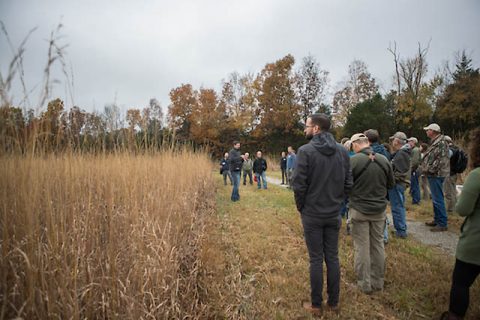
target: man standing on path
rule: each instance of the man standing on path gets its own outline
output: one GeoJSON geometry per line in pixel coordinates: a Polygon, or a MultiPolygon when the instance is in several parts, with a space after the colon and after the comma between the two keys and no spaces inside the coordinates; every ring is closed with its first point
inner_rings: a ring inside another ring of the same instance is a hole
{"type": "Polygon", "coordinates": [[[421,195],[420,196],[419,173],[419,167],[421,163],[421,156],[420,149],[416,145],[418,142],[417,138],[411,137],[407,140],[411,148],[411,164],[410,193],[412,197],[412,204],[417,205],[420,203],[421,195]]]}
{"type": "Polygon", "coordinates": [[[228,159],[229,153],[225,153],[223,158],[220,163],[220,172],[223,176],[224,185],[226,186],[227,184],[227,175],[228,177],[232,186],[233,184],[231,173],[229,167],[228,159]]]}
{"type": "Polygon", "coordinates": [[[232,148],[229,153],[228,160],[231,173],[233,182],[233,186],[231,198],[232,201],[235,202],[240,200],[239,190],[240,178],[243,161],[242,156],[240,152],[240,142],[235,141],[232,148]]]}
{"type": "Polygon", "coordinates": [[[282,176],[282,181],[281,185],[284,185],[286,180],[288,184],[287,171],[287,160],[286,153],[283,151],[281,154],[280,165],[282,176]]]}
{"type": "Polygon", "coordinates": [[[253,163],[253,171],[256,177],[257,181],[257,185],[258,189],[261,189],[262,184],[261,183],[261,179],[262,181],[264,190],[265,189],[267,189],[267,184],[265,171],[267,170],[267,164],[266,160],[262,158],[262,152],[258,150],[256,155],[257,157],[253,163]]]}
{"type": "Polygon", "coordinates": [[[393,221],[396,232],[395,235],[400,238],[407,238],[406,210],[405,207],[405,195],[404,193],[410,182],[410,165],[411,151],[410,146],[407,142],[407,136],[402,132],[397,132],[391,137],[393,150],[392,159],[392,164],[395,180],[395,185],[388,192],[390,202],[393,221]]]}
{"type": "Polygon", "coordinates": [[[244,156],[244,160],[242,168],[243,174],[243,185],[246,185],[246,180],[248,174],[250,186],[251,185],[253,184],[252,175],[253,163],[251,159],[249,159],[249,153],[245,153],[244,156]]]}
{"type": "Polygon", "coordinates": [[[287,162],[287,177],[289,188],[291,187],[291,182],[294,172],[296,165],[296,156],[295,151],[292,146],[289,146],[287,150],[288,151],[287,162]]]}
{"type": "Polygon", "coordinates": [[[363,134],[356,134],[351,137],[352,147],[356,154],[350,160],[352,173],[354,181],[354,186],[350,194],[350,214],[352,226],[352,235],[355,251],[354,263],[358,288],[365,293],[369,294],[373,291],[383,290],[385,269],[385,256],[383,236],[386,217],[387,195],[388,189],[394,188],[395,182],[392,167],[389,160],[381,154],[375,154],[369,144],[369,139],[363,134]]]}
{"type": "Polygon", "coordinates": [[[443,182],[450,172],[450,166],[448,154],[448,144],[441,132],[440,125],[433,123],[424,128],[428,137],[431,139],[431,144],[425,154],[422,162],[423,172],[427,177],[429,183],[434,212],[434,220],[430,222],[426,222],[426,226],[432,226],[431,231],[435,232],[448,230],[448,220],[445,206],[443,190],[443,182]]]}
{"type": "Polygon", "coordinates": [[[468,161],[467,155],[464,152],[464,151],[455,145],[452,140],[449,136],[445,136],[445,140],[447,141],[449,148],[450,175],[446,177],[443,185],[445,194],[446,204],[447,213],[452,213],[455,207],[457,200],[456,182],[457,182],[458,175],[462,173],[466,169],[468,161]]]}
{"type": "Polygon", "coordinates": [[[302,307],[314,314],[320,314],[322,310],[323,270],[323,260],[325,260],[327,268],[327,288],[328,298],[327,303],[328,307],[334,310],[338,310],[340,283],[340,268],[338,256],[338,240],[341,223],[340,209],[347,193],[351,190],[353,184],[348,153],[343,146],[335,142],[333,135],[328,132],[331,126],[330,119],[324,114],[315,114],[307,118],[304,131],[307,139],[311,141],[299,149],[291,185],[293,189],[297,208],[300,213],[307,247],[309,253],[310,267],[311,302],[305,302],[302,307]]]}

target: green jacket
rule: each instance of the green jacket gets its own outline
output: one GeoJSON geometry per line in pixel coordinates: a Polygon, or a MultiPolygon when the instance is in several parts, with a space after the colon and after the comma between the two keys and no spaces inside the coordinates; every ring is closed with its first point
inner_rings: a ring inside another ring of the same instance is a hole
{"type": "Polygon", "coordinates": [[[243,161],[243,165],[242,170],[245,171],[251,171],[253,167],[253,161],[250,159],[243,161]]]}
{"type": "Polygon", "coordinates": [[[420,149],[418,147],[414,147],[411,152],[411,169],[412,171],[416,171],[420,165],[422,160],[421,157],[420,149]]]}
{"type": "Polygon", "coordinates": [[[449,149],[448,144],[445,139],[444,135],[438,135],[432,142],[431,146],[427,150],[423,158],[422,165],[422,172],[428,176],[439,177],[445,177],[449,176],[450,172],[450,164],[448,154],[449,149]]]}
{"type": "Polygon", "coordinates": [[[461,194],[456,205],[455,210],[461,216],[466,217],[462,226],[459,241],[457,247],[456,258],[464,262],[474,264],[480,266],[480,166],[469,173],[464,184],[461,194]]]}
{"type": "Polygon", "coordinates": [[[368,155],[372,153],[372,149],[369,147],[362,150],[350,158],[351,168],[354,181],[354,185],[349,197],[349,206],[362,213],[368,215],[383,213],[385,210],[388,202],[386,197],[388,189],[392,188],[395,184],[395,180],[392,167],[389,161],[382,154],[374,154],[375,159],[373,163],[368,155]],[[370,164],[366,167],[368,161],[370,164]]]}

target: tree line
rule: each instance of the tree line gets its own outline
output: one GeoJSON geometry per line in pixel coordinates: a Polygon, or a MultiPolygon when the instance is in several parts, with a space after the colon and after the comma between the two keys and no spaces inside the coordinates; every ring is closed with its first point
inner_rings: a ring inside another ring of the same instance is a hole
{"type": "MultiPolygon", "coordinates": [[[[166,144],[189,144],[196,148],[205,148],[217,156],[230,147],[233,140],[240,140],[248,150],[259,149],[275,154],[290,145],[304,144],[303,127],[308,114],[322,112],[331,115],[334,125],[334,132],[338,139],[369,128],[377,128],[384,140],[398,130],[423,138],[423,126],[431,122],[438,122],[446,133],[457,138],[465,137],[469,131],[480,123],[480,80],[479,69],[474,67],[471,59],[464,51],[458,54],[454,65],[446,64],[432,76],[428,78],[427,47],[420,47],[414,56],[402,59],[396,45],[388,49],[393,58],[394,86],[386,93],[381,93],[375,79],[370,73],[366,64],[360,60],[354,60],[348,67],[348,78],[334,94],[330,103],[326,103],[329,84],[329,72],[323,69],[313,56],[304,57],[296,68],[294,56],[288,55],[274,62],[267,63],[258,74],[232,72],[223,82],[219,93],[209,87],[196,89],[190,84],[183,84],[170,90],[170,103],[165,116],[159,102],[153,97],[144,108],[129,108],[124,115],[116,104],[105,105],[103,112],[88,112],[77,106],[66,108],[60,98],[49,101],[46,110],[37,114],[31,109],[27,110],[12,105],[4,100],[0,109],[1,151],[6,152],[60,152],[66,150],[85,152],[102,152],[122,149],[140,152],[160,148],[166,144]]],[[[6,81],[2,80],[0,86],[4,93],[6,81]]]]}

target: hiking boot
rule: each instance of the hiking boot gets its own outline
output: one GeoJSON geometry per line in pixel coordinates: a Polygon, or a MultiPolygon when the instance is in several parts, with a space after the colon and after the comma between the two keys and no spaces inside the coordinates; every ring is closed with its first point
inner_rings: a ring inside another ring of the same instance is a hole
{"type": "Polygon", "coordinates": [[[316,307],[312,306],[310,302],[306,301],[305,301],[302,303],[303,309],[312,314],[315,315],[319,316],[322,315],[322,308],[320,307],[316,307]]]}
{"type": "Polygon", "coordinates": [[[437,226],[434,227],[429,230],[432,232],[443,232],[448,230],[448,227],[441,227],[437,225],[437,226]]]}
{"type": "Polygon", "coordinates": [[[432,222],[425,222],[425,225],[428,226],[433,227],[437,226],[437,223],[434,221],[430,221],[432,222]]]}

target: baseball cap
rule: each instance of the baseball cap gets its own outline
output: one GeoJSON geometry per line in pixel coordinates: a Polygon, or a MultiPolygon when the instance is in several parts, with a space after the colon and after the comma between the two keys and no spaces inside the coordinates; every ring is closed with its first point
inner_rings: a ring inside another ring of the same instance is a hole
{"type": "Polygon", "coordinates": [[[408,142],[413,141],[416,145],[418,143],[418,139],[414,137],[411,137],[406,140],[408,141],[410,141],[408,142]]]}
{"type": "Polygon", "coordinates": [[[396,138],[403,141],[407,141],[407,137],[405,133],[401,132],[397,132],[392,136],[389,138],[392,140],[396,138]]]}
{"type": "Polygon", "coordinates": [[[428,126],[423,128],[425,130],[432,130],[440,133],[441,131],[440,126],[438,124],[434,123],[433,123],[428,126]]]}
{"type": "Polygon", "coordinates": [[[358,134],[354,134],[350,139],[350,140],[352,143],[362,139],[364,139],[368,140],[367,136],[362,133],[356,133],[358,134]]]}
{"type": "Polygon", "coordinates": [[[453,142],[450,136],[446,135],[444,137],[446,141],[450,143],[453,142]]]}

